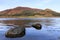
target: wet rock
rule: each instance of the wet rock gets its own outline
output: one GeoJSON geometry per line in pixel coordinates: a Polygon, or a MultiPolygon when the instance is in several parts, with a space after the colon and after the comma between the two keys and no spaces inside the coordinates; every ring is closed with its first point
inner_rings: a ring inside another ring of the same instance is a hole
{"type": "Polygon", "coordinates": [[[40,24],[34,24],[31,26],[39,30],[40,29],[42,28],[42,25],[40,24]]]}
{"type": "Polygon", "coordinates": [[[17,27],[13,28],[7,31],[5,34],[6,37],[11,38],[22,37],[25,35],[25,28],[23,27],[17,27]]]}

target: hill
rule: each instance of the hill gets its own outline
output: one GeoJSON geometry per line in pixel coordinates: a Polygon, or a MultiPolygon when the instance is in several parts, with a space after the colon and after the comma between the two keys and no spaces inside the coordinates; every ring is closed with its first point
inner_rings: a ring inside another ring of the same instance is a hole
{"type": "Polygon", "coordinates": [[[38,18],[43,17],[60,17],[60,13],[54,11],[50,9],[46,9],[44,10],[35,8],[23,7],[15,7],[17,8],[8,9],[1,11],[0,12],[0,18],[3,17],[40,17],[38,18]]]}

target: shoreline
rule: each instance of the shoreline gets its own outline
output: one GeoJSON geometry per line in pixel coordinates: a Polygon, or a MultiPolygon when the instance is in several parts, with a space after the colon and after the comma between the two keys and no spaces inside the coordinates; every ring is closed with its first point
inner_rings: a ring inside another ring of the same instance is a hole
{"type": "Polygon", "coordinates": [[[56,17],[50,16],[52,17],[44,16],[0,16],[0,18],[60,18],[60,17],[56,17]]]}

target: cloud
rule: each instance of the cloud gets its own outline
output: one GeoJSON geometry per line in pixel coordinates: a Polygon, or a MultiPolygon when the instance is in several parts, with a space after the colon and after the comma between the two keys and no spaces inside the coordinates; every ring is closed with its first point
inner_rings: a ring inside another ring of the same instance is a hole
{"type": "Polygon", "coordinates": [[[53,1],[51,0],[40,0],[42,1],[38,4],[42,4],[39,6],[44,6],[48,5],[53,1]]]}
{"type": "Polygon", "coordinates": [[[53,0],[42,0],[43,3],[48,3],[52,1],[53,0]]]}

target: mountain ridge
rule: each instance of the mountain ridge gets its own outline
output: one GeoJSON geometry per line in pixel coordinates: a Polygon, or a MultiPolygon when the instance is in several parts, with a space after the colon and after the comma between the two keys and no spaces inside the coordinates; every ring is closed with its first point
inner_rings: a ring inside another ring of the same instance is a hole
{"type": "Polygon", "coordinates": [[[49,17],[60,17],[60,13],[57,12],[50,9],[43,9],[45,10],[41,9],[34,8],[26,7],[16,7],[14,8],[1,11],[0,12],[0,17],[1,17],[5,16],[3,17],[10,16],[10,17],[17,16],[21,16],[19,17],[24,16],[36,16],[49,17]]]}

